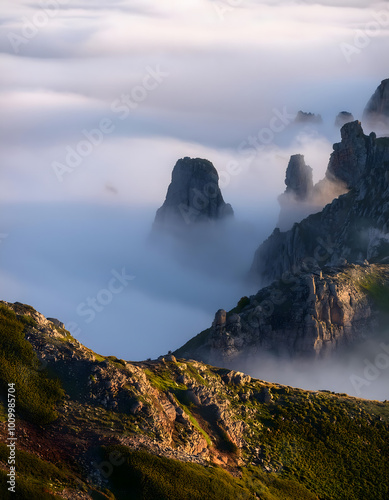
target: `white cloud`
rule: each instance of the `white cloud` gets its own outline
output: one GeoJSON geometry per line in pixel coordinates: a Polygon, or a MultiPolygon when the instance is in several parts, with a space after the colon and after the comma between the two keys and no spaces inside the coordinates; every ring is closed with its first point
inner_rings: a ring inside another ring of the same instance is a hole
{"type": "MultiPolygon", "coordinates": [[[[383,25],[348,62],[341,50],[341,43],[354,44],[357,30],[364,30],[381,10],[389,11],[387,2],[351,1],[275,1],[243,0],[234,8],[222,0],[194,0],[62,1],[62,9],[50,12],[45,23],[41,3],[3,0],[0,43],[2,74],[0,85],[1,127],[1,169],[0,198],[7,208],[18,206],[13,234],[3,243],[8,250],[3,296],[7,300],[7,289],[14,300],[28,300],[48,314],[56,302],[61,304],[57,314],[66,314],[74,308],[73,283],[82,283],[83,293],[94,289],[87,269],[91,258],[95,259],[93,271],[100,270],[105,254],[97,250],[99,234],[92,241],[95,245],[77,253],[77,242],[82,239],[84,223],[98,233],[104,211],[97,213],[96,205],[107,209],[118,208],[117,217],[127,217],[126,209],[136,210],[146,206],[149,216],[142,219],[147,233],[155,209],[163,202],[172,169],[177,159],[186,155],[210,159],[222,175],[232,161],[243,168],[222,185],[225,199],[233,205],[238,219],[255,224],[258,239],[272,229],[278,214],[277,195],[283,191],[285,171],[290,154],[303,153],[318,180],[325,170],[332,143],[340,139],[333,125],[336,114],[342,110],[350,111],[359,119],[365,104],[381,80],[388,77],[381,58],[387,47],[388,27],[383,25]],[[274,135],[270,144],[262,145],[251,163],[239,151],[239,145],[261,135],[261,131],[270,126],[275,109],[293,114],[300,110],[322,114],[325,124],[317,133],[304,131],[289,126],[274,135]],[[63,182],[58,181],[52,167],[53,161],[64,162],[68,148],[74,148],[105,118],[111,118],[114,128],[71,173],[64,173],[63,182]],[[111,109],[112,103],[142,83],[147,68],[159,66],[170,75],[122,120],[111,109]],[[58,261],[55,245],[45,247],[45,238],[50,239],[50,219],[58,235],[66,234],[65,252],[58,261]],[[37,207],[36,218],[27,220],[40,231],[27,231],[23,223],[33,206],[37,207]],[[37,294],[36,281],[49,267],[54,279],[44,280],[37,294]],[[88,207],[91,213],[78,222],[76,204],[88,207]],[[20,268],[22,260],[35,269],[27,280],[20,268]],[[55,212],[54,201],[73,208],[55,212]],[[54,212],[44,219],[42,202],[54,212]],[[11,37],[16,35],[24,38],[19,45],[11,37]],[[63,262],[68,266],[65,274],[60,270],[63,262]],[[72,273],[71,266],[74,259],[78,264],[72,273]],[[58,289],[58,296],[53,300],[53,289],[58,289]],[[230,7],[220,12],[220,5],[230,7]]],[[[149,283],[149,289],[132,295],[133,301],[162,315],[166,326],[160,326],[159,336],[169,336],[176,305],[156,304],[154,285],[149,283]]],[[[200,314],[198,306],[188,307],[179,317],[193,319],[193,331],[185,324],[186,341],[210,315],[211,307],[200,314]]],[[[109,231],[113,215],[103,226],[110,239],[102,247],[113,260],[123,240],[109,231]]],[[[204,287],[195,280],[197,295],[207,298],[204,287]]],[[[0,220],[1,233],[7,229],[9,219],[4,214],[0,220]]],[[[192,284],[193,276],[179,274],[179,282],[192,284]]],[[[179,345],[179,325],[174,325],[175,344],[179,345]]],[[[233,302],[234,290],[225,300],[233,302]]],[[[106,324],[113,320],[114,315],[107,315],[106,324]]]]}

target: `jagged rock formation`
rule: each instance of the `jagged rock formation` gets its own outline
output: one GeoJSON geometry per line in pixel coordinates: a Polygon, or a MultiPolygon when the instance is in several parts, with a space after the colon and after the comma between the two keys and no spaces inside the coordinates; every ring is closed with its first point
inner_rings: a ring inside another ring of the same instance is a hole
{"type": "Polygon", "coordinates": [[[341,142],[334,144],[326,175],[330,179],[343,181],[349,189],[356,186],[362,174],[365,170],[368,153],[372,151],[373,147],[373,143],[375,136],[365,136],[360,121],[354,121],[343,126],[341,130],[341,142]]]}
{"type": "Polygon", "coordinates": [[[313,113],[309,112],[304,112],[300,110],[297,114],[295,119],[294,122],[300,124],[320,124],[323,122],[322,118],[320,114],[317,115],[313,113]]]}
{"type": "Polygon", "coordinates": [[[335,120],[335,126],[340,128],[347,123],[354,121],[355,121],[355,119],[352,113],[346,111],[342,111],[340,112],[339,112],[335,120]]]}
{"type": "Polygon", "coordinates": [[[268,354],[290,358],[304,358],[326,357],[343,347],[354,345],[364,340],[376,330],[380,315],[378,306],[369,295],[364,285],[379,275],[382,283],[389,288],[389,265],[368,265],[362,266],[350,265],[339,268],[330,268],[325,271],[309,272],[286,276],[260,291],[255,295],[241,300],[237,307],[228,313],[222,310],[217,312],[211,328],[202,334],[201,341],[195,338],[177,351],[176,355],[198,359],[205,362],[230,366],[232,361],[237,363],[233,366],[251,366],[255,360],[258,364],[268,354]]]}
{"type": "Polygon", "coordinates": [[[389,138],[376,138],[373,133],[368,136],[364,135],[359,122],[345,124],[342,130],[342,143],[334,145],[328,169],[327,177],[341,179],[351,188],[349,192],[335,199],[320,212],[310,216],[293,226],[289,231],[281,232],[277,228],[273,233],[256,251],[252,267],[251,274],[258,284],[266,284],[282,277],[284,273],[297,272],[307,264],[322,268],[329,265],[338,265],[346,260],[351,263],[361,263],[366,259],[372,262],[378,262],[389,255],[389,138]]]}
{"type": "Polygon", "coordinates": [[[286,172],[285,184],[287,185],[285,192],[278,197],[281,212],[276,226],[284,230],[289,229],[293,223],[301,220],[311,212],[312,208],[313,182],[312,177],[312,168],[306,164],[303,155],[297,154],[291,156],[286,172]]]}
{"type": "Polygon", "coordinates": [[[160,229],[171,229],[189,227],[194,224],[217,221],[233,215],[233,211],[230,204],[225,203],[218,184],[219,179],[218,174],[212,163],[204,159],[186,157],[177,161],[172,173],[172,179],[168,189],[165,201],[157,211],[153,228],[160,229]]]}
{"type": "Polygon", "coordinates": [[[300,154],[296,154],[291,156],[286,172],[286,177],[285,182],[286,186],[285,194],[290,194],[297,200],[303,201],[307,199],[311,193],[313,187],[312,172],[312,168],[305,163],[304,156],[300,154]]]}
{"type": "Polygon", "coordinates": [[[386,129],[389,125],[389,79],[384,79],[381,83],[376,90],[368,102],[365,108],[363,115],[363,120],[370,126],[379,128],[383,126],[386,129]]]}

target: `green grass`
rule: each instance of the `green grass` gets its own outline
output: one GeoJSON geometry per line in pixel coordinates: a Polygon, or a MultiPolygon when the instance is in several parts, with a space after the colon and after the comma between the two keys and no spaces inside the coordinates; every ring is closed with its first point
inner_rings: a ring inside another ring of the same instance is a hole
{"type": "Polygon", "coordinates": [[[191,412],[188,406],[181,404],[181,405],[189,419],[193,426],[202,434],[206,441],[209,447],[211,447],[213,443],[212,442],[209,436],[206,432],[199,424],[191,412]]]}
{"type": "Polygon", "coordinates": [[[106,461],[111,453],[115,452],[120,458],[121,465],[114,466],[110,478],[110,488],[117,500],[183,500],[318,500],[317,495],[311,492],[295,480],[285,478],[279,475],[266,473],[255,467],[251,467],[243,471],[242,478],[234,477],[219,467],[201,465],[190,463],[182,463],[178,461],[153,455],[143,451],[132,451],[128,448],[123,446],[110,446],[102,449],[103,457],[106,461]]]}
{"type": "Polygon", "coordinates": [[[279,474],[264,472],[260,468],[253,466],[249,466],[243,470],[242,482],[246,488],[255,492],[261,500],[317,500],[318,498],[316,494],[309,491],[301,484],[295,480],[286,478],[279,474]]]}
{"type": "Polygon", "coordinates": [[[186,386],[183,384],[179,384],[172,378],[171,373],[168,369],[163,368],[159,367],[157,371],[153,371],[146,368],[144,371],[151,385],[157,389],[163,392],[171,390],[173,393],[176,389],[187,390],[186,386]]]}
{"type": "MultiPolygon", "coordinates": [[[[0,476],[0,491],[5,494],[0,498],[35,500],[51,500],[59,497],[55,495],[54,491],[57,487],[60,491],[65,487],[73,487],[77,490],[77,484],[74,480],[64,464],[61,464],[61,468],[43,460],[35,455],[21,450],[16,449],[16,469],[17,473],[16,486],[17,493],[13,495],[10,491],[7,497],[8,490],[5,486],[7,479],[2,473],[0,476]]],[[[0,442],[0,461],[7,463],[9,452],[6,444],[0,442]]]]}
{"type": "Polygon", "coordinates": [[[212,447],[212,442],[209,436],[201,427],[189,409],[190,405],[190,402],[186,396],[187,387],[183,384],[179,384],[172,379],[171,372],[166,369],[159,368],[157,372],[152,371],[145,368],[145,372],[149,380],[151,385],[161,391],[169,391],[174,394],[193,425],[204,437],[208,445],[212,447]]]}
{"type": "Polygon", "coordinates": [[[112,451],[118,452],[124,463],[113,468],[110,478],[110,488],[117,500],[169,500],[255,500],[254,495],[237,480],[220,468],[214,467],[205,467],[197,464],[185,463],[162,457],[155,456],[143,451],[132,451],[128,448],[123,446],[103,448],[104,457],[106,461],[112,451]]]}
{"type": "Polygon", "coordinates": [[[262,426],[257,428],[251,425],[253,435],[248,439],[255,445],[261,445],[263,459],[272,469],[279,470],[281,477],[300,484],[319,496],[320,500],[356,500],[363,499],[385,500],[389,499],[389,485],[387,469],[389,454],[388,432],[389,428],[387,415],[389,410],[389,403],[363,401],[321,392],[317,394],[310,394],[303,391],[293,390],[289,395],[281,389],[273,388],[274,403],[256,405],[254,417],[262,426]]]}
{"type": "Polygon", "coordinates": [[[115,356],[107,356],[109,357],[105,358],[115,365],[120,365],[119,368],[125,367],[126,366],[126,362],[122,359],[120,359],[115,356]]]}
{"type": "Polygon", "coordinates": [[[60,497],[52,493],[48,492],[46,488],[43,486],[28,482],[22,477],[17,476],[16,483],[15,493],[8,491],[9,484],[7,484],[8,477],[6,471],[0,470],[0,490],[2,495],[1,498],[3,500],[16,500],[14,499],[23,500],[60,500],[60,497]]]}
{"type": "Polygon", "coordinates": [[[372,274],[363,279],[360,283],[361,288],[367,292],[377,305],[378,309],[382,312],[388,314],[389,312],[389,283],[382,280],[379,274],[372,274]]]}
{"type": "Polygon", "coordinates": [[[45,370],[40,370],[39,362],[30,343],[24,337],[25,322],[24,317],[18,318],[14,312],[4,305],[0,303],[0,396],[6,398],[9,383],[15,383],[16,412],[30,421],[42,425],[46,424],[54,420],[57,416],[55,409],[55,403],[64,395],[60,382],[56,379],[50,378],[45,370]]]}

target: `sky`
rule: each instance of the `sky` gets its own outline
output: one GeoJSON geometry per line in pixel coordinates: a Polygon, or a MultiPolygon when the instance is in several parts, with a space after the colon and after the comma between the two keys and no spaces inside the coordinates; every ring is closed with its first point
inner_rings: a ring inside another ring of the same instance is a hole
{"type": "Polygon", "coordinates": [[[47,316],[60,318],[80,341],[99,352],[133,360],[152,358],[178,347],[211,324],[216,309],[233,307],[242,295],[253,293],[244,281],[256,248],[272,231],[280,214],[277,197],[284,189],[285,170],[291,154],[303,153],[316,181],[323,177],[333,145],[341,137],[333,122],[338,112],[346,110],[360,120],[366,103],[382,79],[389,77],[383,57],[388,46],[389,2],[357,1],[168,0],[160,3],[155,0],[60,0],[24,1],[2,0],[0,11],[0,106],[1,110],[0,157],[0,296],[4,301],[28,303],[47,316]],[[148,238],[156,209],[163,203],[174,163],[184,156],[208,158],[218,170],[224,199],[234,207],[235,219],[211,258],[207,244],[181,256],[152,245],[148,238]],[[292,122],[298,110],[320,114],[324,120],[321,126],[298,126],[292,122]]]}

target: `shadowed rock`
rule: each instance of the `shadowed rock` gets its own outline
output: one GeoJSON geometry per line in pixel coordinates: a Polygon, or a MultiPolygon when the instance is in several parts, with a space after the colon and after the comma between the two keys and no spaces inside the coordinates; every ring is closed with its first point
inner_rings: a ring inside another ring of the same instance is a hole
{"type": "Polygon", "coordinates": [[[295,123],[304,124],[320,124],[323,122],[322,118],[320,114],[317,115],[313,113],[309,112],[304,112],[300,110],[297,114],[295,119],[295,123]]]}
{"type": "Polygon", "coordinates": [[[312,168],[305,163],[304,156],[300,154],[296,154],[291,156],[286,172],[286,177],[285,181],[286,187],[285,193],[293,195],[296,199],[301,200],[307,199],[311,192],[313,187],[312,172],[312,168]]]}
{"type": "Polygon", "coordinates": [[[340,112],[339,112],[335,120],[335,126],[340,128],[347,123],[354,121],[355,121],[355,119],[352,113],[346,111],[342,111],[340,112]]]}
{"type": "Polygon", "coordinates": [[[365,135],[359,121],[354,121],[344,125],[341,130],[341,142],[333,145],[334,150],[331,155],[326,175],[331,180],[339,180],[345,183],[349,189],[356,185],[365,169],[370,141],[370,137],[365,135]]]}
{"type": "Polygon", "coordinates": [[[217,171],[211,162],[205,159],[186,157],[177,161],[172,173],[172,179],[168,189],[165,201],[157,211],[154,224],[154,228],[172,229],[189,227],[194,224],[217,221],[233,215],[233,211],[230,204],[225,203],[218,184],[219,178],[217,171]]]}
{"type": "Polygon", "coordinates": [[[332,178],[335,182],[344,182],[351,191],[335,199],[320,212],[312,214],[283,233],[278,228],[256,251],[251,271],[252,275],[257,282],[263,284],[281,278],[284,273],[291,272],[295,273],[304,268],[305,263],[321,267],[338,265],[346,260],[350,263],[360,263],[367,259],[378,263],[389,255],[388,237],[389,227],[389,138],[376,138],[374,132],[368,136],[364,134],[360,123],[356,121],[342,126],[342,142],[334,145],[334,151],[331,156],[327,173],[327,179],[332,178]]]}

